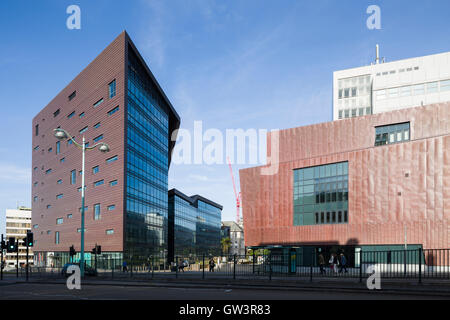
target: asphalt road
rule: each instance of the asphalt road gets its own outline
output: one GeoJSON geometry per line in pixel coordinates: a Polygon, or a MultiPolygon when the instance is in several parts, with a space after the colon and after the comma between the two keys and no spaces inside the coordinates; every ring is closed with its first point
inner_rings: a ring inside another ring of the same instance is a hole
{"type": "Polygon", "coordinates": [[[449,299],[449,297],[407,295],[397,294],[390,294],[369,292],[344,292],[340,293],[321,291],[287,291],[266,289],[262,290],[240,289],[208,288],[141,287],[110,285],[86,285],[82,286],[81,290],[68,290],[64,284],[13,284],[0,286],[0,300],[16,299],[47,300],[112,300],[126,300],[130,299],[137,300],[278,300],[309,300],[313,299],[328,300],[338,299],[347,300],[370,300],[387,299],[391,300],[404,299],[410,300],[423,299],[433,300],[440,299],[449,299]]]}

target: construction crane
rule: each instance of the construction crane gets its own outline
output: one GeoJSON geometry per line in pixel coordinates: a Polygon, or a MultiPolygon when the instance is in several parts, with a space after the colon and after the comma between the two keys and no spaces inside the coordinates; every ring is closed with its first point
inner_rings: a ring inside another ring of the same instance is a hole
{"type": "Polygon", "coordinates": [[[231,161],[230,160],[228,156],[227,159],[229,167],[233,185],[235,197],[236,197],[236,211],[237,209],[236,218],[236,223],[238,223],[239,225],[240,220],[240,216],[241,198],[241,192],[237,192],[236,186],[232,169],[231,161]]]}

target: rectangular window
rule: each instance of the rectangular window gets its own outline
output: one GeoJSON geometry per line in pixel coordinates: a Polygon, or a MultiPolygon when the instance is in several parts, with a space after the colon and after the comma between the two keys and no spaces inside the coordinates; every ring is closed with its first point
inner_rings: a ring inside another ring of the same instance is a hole
{"type": "Polygon", "coordinates": [[[110,116],[115,113],[119,110],[119,106],[116,107],[112,109],[113,110],[108,111],[108,115],[110,116]]]}
{"type": "Polygon", "coordinates": [[[94,220],[99,220],[101,216],[100,208],[100,204],[95,204],[94,207],[94,220]]]}
{"type": "Polygon", "coordinates": [[[76,183],[76,170],[72,170],[71,172],[71,176],[70,181],[71,185],[77,184],[76,183]]]}
{"type": "Polygon", "coordinates": [[[88,126],[85,127],[78,132],[81,134],[87,131],[88,130],[88,126]]]}
{"type": "Polygon", "coordinates": [[[414,95],[421,95],[425,93],[425,89],[423,88],[425,88],[424,84],[421,84],[413,86],[413,89],[414,95]]]}
{"type": "Polygon", "coordinates": [[[72,118],[75,114],[75,111],[71,112],[67,117],[68,119],[72,118]]]}
{"type": "Polygon", "coordinates": [[[427,84],[427,93],[434,93],[438,92],[438,82],[432,82],[427,84]]]}
{"type": "Polygon", "coordinates": [[[57,184],[62,184],[62,179],[59,179],[57,182],[57,184]]]}
{"type": "Polygon", "coordinates": [[[116,80],[113,80],[110,84],[109,82],[108,88],[109,86],[109,98],[113,98],[116,94],[116,80]]]}
{"type": "Polygon", "coordinates": [[[68,214],[67,217],[69,219],[73,218],[72,217],[72,214],[68,214]]]}
{"type": "Polygon", "coordinates": [[[92,170],[93,174],[95,174],[99,172],[99,166],[95,166],[95,168],[94,166],[92,170]]]}
{"type": "Polygon", "coordinates": [[[342,119],[343,114],[343,110],[339,110],[338,114],[338,118],[341,119],[342,119]]]}
{"type": "Polygon", "coordinates": [[[106,160],[107,163],[111,163],[117,160],[118,160],[117,154],[116,156],[110,158],[106,160]]]}
{"type": "Polygon", "coordinates": [[[113,205],[111,205],[107,207],[108,211],[112,211],[116,209],[114,208],[117,206],[113,205]]]}
{"type": "Polygon", "coordinates": [[[57,109],[53,114],[54,117],[57,117],[60,113],[60,109],[57,109]]]}
{"type": "Polygon", "coordinates": [[[49,154],[50,153],[52,152],[52,148],[50,147],[48,150],[49,154]]]}
{"type": "Polygon", "coordinates": [[[39,127],[38,123],[35,127],[35,136],[38,136],[39,134],[39,127]]]}
{"type": "Polygon", "coordinates": [[[109,235],[110,235],[114,234],[114,230],[112,229],[108,229],[107,231],[106,229],[106,234],[109,235]]]}
{"type": "Polygon", "coordinates": [[[39,150],[39,145],[35,147],[34,148],[35,151],[39,150]]]}
{"type": "Polygon", "coordinates": [[[60,163],[64,163],[65,162],[65,158],[61,158],[60,161],[60,163]]]}
{"type": "Polygon", "coordinates": [[[379,100],[384,100],[386,97],[386,90],[380,90],[376,92],[376,99],[379,100]]]}
{"type": "Polygon", "coordinates": [[[84,117],[85,115],[85,114],[83,111],[79,116],[80,119],[84,117]]]}
{"type": "Polygon", "coordinates": [[[410,122],[395,124],[383,126],[375,127],[376,134],[375,139],[375,146],[379,146],[389,144],[397,143],[410,140],[410,122]]]}
{"type": "Polygon", "coordinates": [[[97,142],[103,139],[103,135],[99,135],[101,136],[98,136],[92,140],[94,140],[94,142],[97,142]]]}
{"type": "Polygon", "coordinates": [[[55,244],[59,244],[60,242],[60,236],[59,231],[56,231],[55,234],[55,244]]]}
{"type": "Polygon", "coordinates": [[[450,91],[450,80],[445,80],[447,81],[441,81],[440,84],[440,90],[443,91],[450,91]]]}
{"type": "Polygon", "coordinates": [[[56,224],[58,225],[63,224],[63,218],[59,218],[56,220],[56,224]]]}
{"type": "Polygon", "coordinates": [[[97,102],[93,104],[93,107],[96,108],[98,106],[104,101],[102,97],[101,99],[97,101],[97,102]]]}
{"type": "Polygon", "coordinates": [[[114,186],[118,184],[118,181],[116,180],[112,180],[114,181],[110,181],[109,184],[110,186],[114,186]]]}
{"type": "Polygon", "coordinates": [[[56,144],[56,154],[59,154],[60,152],[60,141],[57,141],[56,144]]]}
{"type": "Polygon", "coordinates": [[[96,187],[104,184],[104,180],[100,180],[96,182],[94,182],[94,187],[96,187]]]}
{"type": "Polygon", "coordinates": [[[95,127],[93,128],[97,128],[96,129],[100,127],[101,125],[101,123],[99,122],[93,126],[95,127]]]}
{"type": "Polygon", "coordinates": [[[405,86],[400,88],[400,96],[404,97],[406,96],[410,96],[411,94],[411,86],[405,86]]]}
{"type": "Polygon", "coordinates": [[[46,170],[45,174],[48,174],[52,172],[52,169],[47,169],[49,170],[46,170]]]}
{"type": "Polygon", "coordinates": [[[341,208],[348,209],[348,204],[347,199],[343,195],[344,193],[348,194],[348,162],[342,162],[298,169],[294,169],[294,226],[309,225],[328,223],[337,223],[336,209],[341,208]]]}
{"type": "Polygon", "coordinates": [[[62,199],[63,198],[63,194],[58,194],[56,197],[56,199],[62,199]]]}
{"type": "Polygon", "coordinates": [[[73,92],[73,93],[69,95],[68,100],[69,98],[69,101],[73,100],[76,96],[76,91],[73,92]]]}
{"type": "Polygon", "coordinates": [[[397,98],[398,96],[398,88],[392,88],[388,90],[389,98],[397,98]]]}
{"type": "Polygon", "coordinates": [[[51,205],[47,205],[46,207],[47,209],[51,209],[51,205]]]}

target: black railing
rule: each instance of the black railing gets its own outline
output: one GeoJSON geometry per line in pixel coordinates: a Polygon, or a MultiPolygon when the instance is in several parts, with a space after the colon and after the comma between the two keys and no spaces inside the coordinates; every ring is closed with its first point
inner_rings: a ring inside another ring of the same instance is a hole
{"type": "MultiPolygon", "coordinates": [[[[200,279],[253,279],[298,278],[313,281],[314,278],[353,278],[361,280],[369,276],[369,272],[378,272],[381,278],[416,279],[420,282],[424,279],[450,279],[450,249],[418,249],[412,250],[370,251],[356,251],[349,259],[345,255],[335,254],[328,256],[314,251],[305,254],[299,253],[282,254],[274,252],[268,254],[232,255],[211,256],[207,255],[195,256],[175,256],[170,263],[166,255],[155,255],[147,257],[134,257],[128,260],[108,258],[98,254],[96,259],[89,259],[85,261],[86,277],[95,277],[109,279],[155,279],[159,278],[200,279]]],[[[30,266],[30,278],[37,277],[64,277],[67,267],[67,262],[56,260],[51,262],[50,266],[30,266]]]]}

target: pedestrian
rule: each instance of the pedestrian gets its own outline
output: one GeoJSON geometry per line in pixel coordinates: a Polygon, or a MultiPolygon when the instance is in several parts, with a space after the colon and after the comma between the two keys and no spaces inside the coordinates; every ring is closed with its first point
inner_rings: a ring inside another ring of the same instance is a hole
{"type": "Polygon", "coordinates": [[[330,271],[333,272],[334,264],[333,265],[334,257],[333,255],[335,254],[332,253],[328,262],[330,267],[330,271]]]}
{"type": "Polygon", "coordinates": [[[339,273],[342,273],[343,268],[344,269],[346,274],[348,272],[346,267],[347,265],[347,261],[345,255],[342,253],[341,252],[340,259],[340,268],[339,273]]]}
{"type": "Polygon", "coordinates": [[[214,258],[211,258],[209,262],[209,270],[210,272],[214,272],[215,262],[214,263],[214,258]]]}
{"type": "Polygon", "coordinates": [[[324,257],[322,253],[320,253],[318,259],[319,259],[320,273],[322,274],[326,273],[324,268],[325,264],[325,260],[324,257]]]}
{"type": "Polygon", "coordinates": [[[123,262],[123,272],[127,272],[128,271],[127,266],[127,264],[125,260],[123,262]]]}
{"type": "Polygon", "coordinates": [[[338,268],[339,262],[338,257],[336,253],[333,253],[333,269],[335,273],[338,273],[338,268]]]}

